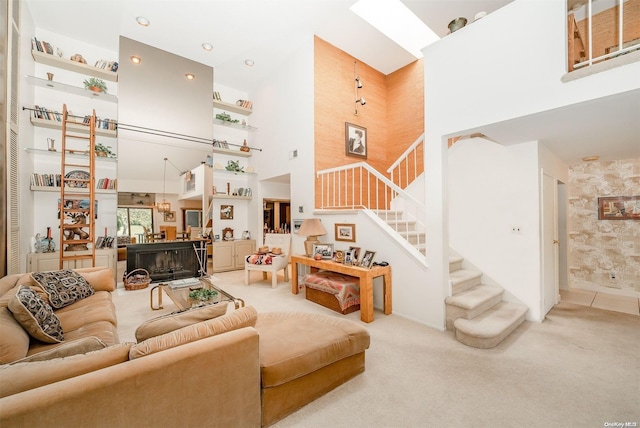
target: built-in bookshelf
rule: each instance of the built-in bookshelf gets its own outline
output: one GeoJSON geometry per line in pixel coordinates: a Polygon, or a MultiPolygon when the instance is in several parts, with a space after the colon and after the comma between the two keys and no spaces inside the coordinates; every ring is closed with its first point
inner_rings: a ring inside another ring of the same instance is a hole
{"type": "Polygon", "coordinates": [[[244,106],[247,103],[252,104],[248,101],[240,100],[238,101],[243,101],[243,104],[241,105],[234,104],[214,99],[213,102],[213,107],[221,110],[228,111],[239,114],[243,115],[248,116],[252,114],[252,109],[244,106]]]}
{"type": "Polygon", "coordinates": [[[252,152],[245,152],[241,151],[238,149],[232,149],[217,147],[213,146],[213,153],[224,155],[243,157],[247,158],[252,156],[252,152]]]}
{"type": "Polygon", "coordinates": [[[118,77],[117,73],[109,69],[97,68],[97,67],[68,59],[60,57],[54,54],[50,54],[31,49],[33,60],[39,63],[70,71],[95,77],[114,82],[118,82],[118,77]]]}
{"type": "Polygon", "coordinates": [[[28,82],[35,86],[56,90],[62,92],[105,101],[115,103],[118,101],[116,96],[102,92],[95,92],[82,87],[79,87],[55,81],[27,75],[26,78],[28,82]]]}
{"type": "MultiPolygon", "coordinates": [[[[32,173],[30,180],[30,188],[34,191],[39,191],[60,192],[61,174],[51,173],[52,174],[46,173],[42,174],[38,173],[32,173]]],[[[105,178],[101,178],[96,181],[96,191],[106,191],[102,193],[111,193],[117,191],[117,179],[106,177],[105,178]]],[[[73,189],[79,193],[89,193],[87,188],[78,187],[73,189]]]]}
{"type": "MultiPolygon", "coordinates": [[[[30,120],[33,126],[58,130],[62,130],[62,122],[58,121],[54,119],[42,119],[34,117],[31,117],[30,120]]],[[[69,132],[70,131],[89,134],[89,129],[87,125],[80,123],[71,123],[66,125],[69,132]]],[[[117,131],[109,129],[104,129],[96,127],[95,132],[96,136],[101,136],[114,138],[117,137],[117,131]]]]}

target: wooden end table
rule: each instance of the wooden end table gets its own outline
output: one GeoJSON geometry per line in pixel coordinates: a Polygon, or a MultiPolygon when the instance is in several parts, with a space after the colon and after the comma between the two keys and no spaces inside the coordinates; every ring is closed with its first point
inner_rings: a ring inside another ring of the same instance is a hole
{"type": "Polygon", "coordinates": [[[347,265],[329,260],[316,260],[310,257],[299,255],[291,255],[292,280],[291,281],[293,294],[298,294],[298,272],[297,264],[309,266],[312,272],[323,270],[335,272],[356,277],[360,279],[360,304],[361,320],[368,323],[373,321],[374,317],[373,304],[373,279],[377,277],[383,277],[383,295],[384,293],[383,305],[384,315],[392,314],[392,291],[391,266],[373,266],[371,269],[358,266],[347,265]]]}

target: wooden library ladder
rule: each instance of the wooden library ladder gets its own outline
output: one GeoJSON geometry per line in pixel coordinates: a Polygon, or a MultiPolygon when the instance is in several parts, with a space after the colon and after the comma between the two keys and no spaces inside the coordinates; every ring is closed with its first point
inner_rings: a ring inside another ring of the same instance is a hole
{"type": "MultiPolygon", "coordinates": [[[[69,117],[66,104],[63,105],[60,199],[59,215],[60,219],[60,269],[63,269],[64,261],[91,260],[91,266],[95,266],[95,137],[96,115],[94,109],[91,116],[84,117],[83,125],[87,125],[88,132],[68,130],[68,123],[78,124],[74,119],[69,117]],[[77,160],[78,156],[71,156],[67,159],[68,154],[85,154],[88,161],[84,161],[84,156],[80,157],[83,161],[77,160]]],[[[90,267],[85,263],[80,263],[84,267],[90,267]]]]}

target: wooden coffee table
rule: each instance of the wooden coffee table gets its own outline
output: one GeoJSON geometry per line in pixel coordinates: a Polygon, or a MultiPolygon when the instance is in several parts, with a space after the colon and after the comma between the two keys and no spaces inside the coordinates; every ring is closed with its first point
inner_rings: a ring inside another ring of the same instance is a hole
{"type": "Polygon", "coordinates": [[[235,308],[244,307],[246,303],[242,300],[233,296],[214,284],[214,281],[219,280],[215,277],[205,276],[198,279],[198,283],[191,286],[181,287],[174,287],[169,283],[159,283],[153,286],[150,291],[150,305],[152,310],[158,310],[163,309],[162,299],[163,297],[163,290],[180,310],[184,310],[194,306],[193,300],[189,298],[189,293],[195,289],[200,288],[205,288],[218,291],[218,298],[203,302],[197,307],[203,304],[223,304],[233,303],[235,308]],[[154,306],[154,290],[156,292],[157,306],[154,306]]]}

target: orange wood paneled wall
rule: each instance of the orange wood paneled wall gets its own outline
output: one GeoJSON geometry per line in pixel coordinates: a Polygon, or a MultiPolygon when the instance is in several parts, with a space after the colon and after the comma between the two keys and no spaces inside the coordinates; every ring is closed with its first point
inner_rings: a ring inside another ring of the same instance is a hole
{"type": "MultiPolygon", "coordinates": [[[[315,171],[360,162],[361,158],[346,155],[345,144],[345,121],[367,129],[367,162],[386,176],[386,170],[397,157],[424,132],[424,103],[423,64],[421,59],[387,76],[372,68],[316,36],[314,45],[315,101],[315,171]],[[366,98],[366,106],[358,105],[358,115],[354,115],[355,107],[355,88],[354,61],[363,86],[358,92],[358,96],[366,98]]],[[[320,183],[316,182],[316,207],[320,207],[320,183]]]]}
{"type": "MultiPolygon", "coordinates": [[[[593,56],[594,58],[605,54],[605,49],[618,45],[618,20],[619,8],[616,6],[592,16],[593,31],[593,56]]],[[[626,42],[640,38],[640,0],[629,0],[624,3],[623,12],[623,41],[626,42]]],[[[584,19],[576,23],[585,39],[585,49],[588,49],[588,34],[587,30],[588,20],[584,19]]]]}

